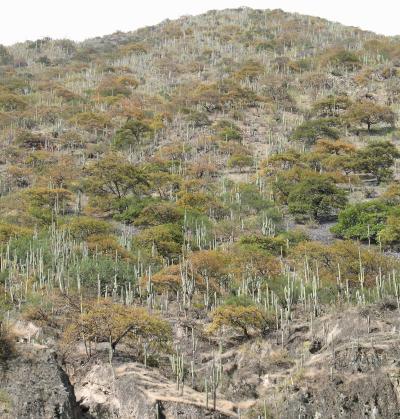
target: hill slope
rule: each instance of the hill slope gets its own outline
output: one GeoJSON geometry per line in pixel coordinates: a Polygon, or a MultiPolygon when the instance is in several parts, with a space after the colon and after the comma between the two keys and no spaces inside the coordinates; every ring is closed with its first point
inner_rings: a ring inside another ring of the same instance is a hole
{"type": "MultiPolygon", "coordinates": [[[[400,99],[400,41],[313,17],[244,8],[184,17],[128,33],[118,33],[77,43],[67,40],[42,39],[0,48],[0,339],[0,365],[17,365],[16,357],[38,343],[55,350],[78,393],[86,417],[115,417],[140,408],[115,388],[121,381],[142,395],[136,404],[146,405],[146,394],[152,394],[150,410],[169,416],[181,409],[188,418],[206,414],[248,417],[395,417],[399,409],[397,360],[399,291],[400,203],[397,162],[400,157],[397,123],[400,99]],[[150,370],[145,381],[136,383],[143,368],[131,362],[143,364],[150,370]]],[[[13,415],[7,388],[0,391],[0,408],[13,415]]]]}

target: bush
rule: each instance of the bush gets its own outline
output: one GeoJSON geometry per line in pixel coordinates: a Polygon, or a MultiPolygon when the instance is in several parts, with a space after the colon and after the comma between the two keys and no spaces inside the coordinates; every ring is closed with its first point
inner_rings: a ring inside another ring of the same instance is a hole
{"type": "Polygon", "coordinates": [[[331,180],[325,178],[320,177],[312,179],[305,179],[294,186],[290,191],[288,197],[288,208],[290,213],[294,215],[300,220],[311,220],[324,221],[329,220],[335,217],[339,209],[343,208],[347,201],[345,192],[337,187],[331,180]]]}
{"type": "Polygon", "coordinates": [[[379,239],[383,246],[388,247],[394,249],[398,251],[400,248],[400,215],[393,215],[388,217],[386,224],[380,232],[379,235],[379,239]]]}
{"type": "Polygon", "coordinates": [[[324,119],[310,120],[303,123],[294,130],[290,136],[290,140],[303,142],[308,145],[313,145],[318,139],[327,138],[335,139],[335,140],[339,138],[339,131],[333,126],[337,125],[337,120],[329,118],[324,119]]]}
{"type": "Polygon", "coordinates": [[[161,256],[175,259],[180,255],[183,243],[183,237],[182,226],[175,224],[162,224],[164,225],[153,226],[142,231],[134,237],[133,244],[140,249],[142,247],[150,251],[154,245],[161,256]]]}
{"type": "Polygon", "coordinates": [[[253,158],[252,156],[235,154],[231,156],[228,160],[227,164],[229,168],[238,168],[241,172],[243,168],[252,166],[253,164],[253,158]]]}
{"type": "MultiPolygon", "coordinates": [[[[247,338],[251,338],[250,329],[260,333],[264,331],[268,326],[268,319],[262,310],[253,305],[249,305],[245,302],[246,305],[236,305],[230,304],[221,306],[215,309],[212,314],[212,322],[207,328],[207,332],[212,334],[219,333],[221,328],[225,326],[232,329],[237,332],[239,332],[247,338]]],[[[241,300],[236,300],[237,304],[241,300]]]]}
{"type": "Polygon", "coordinates": [[[384,228],[386,221],[391,210],[391,207],[380,201],[376,200],[376,201],[367,202],[355,204],[348,207],[340,212],[338,218],[338,223],[330,230],[339,237],[346,239],[358,239],[363,241],[370,240],[375,243],[379,236],[380,231],[384,228]]]}
{"type": "Polygon", "coordinates": [[[96,235],[103,235],[111,233],[112,229],[109,223],[103,221],[88,217],[78,217],[80,218],[75,218],[65,226],[70,232],[72,237],[79,240],[86,240],[89,236],[96,235]]]}
{"type": "Polygon", "coordinates": [[[395,145],[388,141],[374,141],[362,149],[357,151],[356,155],[354,156],[353,165],[354,170],[361,172],[370,174],[376,177],[378,183],[392,179],[393,174],[392,167],[394,164],[396,158],[400,157],[400,154],[395,145]]]}
{"type": "Polygon", "coordinates": [[[134,223],[137,226],[154,226],[162,224],[175,224],[183,221],[184,214],[184,210],[172,203],[162,202],[157,204],[153,204],[144,208],[140,213],[134,223]]]}

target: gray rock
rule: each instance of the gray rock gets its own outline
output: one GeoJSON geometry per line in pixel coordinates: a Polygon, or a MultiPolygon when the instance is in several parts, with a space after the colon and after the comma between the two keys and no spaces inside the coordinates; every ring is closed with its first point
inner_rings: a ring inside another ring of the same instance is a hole
{"type": "Polygon", "coordinates": [[[39,348],[29,345],[21,345],[18,354],[0,365],[0,417],[4,419],[77,419],[81,417],[80,410],[75,397],[73,388],[70,383],[68,377],[59,365],[55,354],[47,349],[39,348]]]}

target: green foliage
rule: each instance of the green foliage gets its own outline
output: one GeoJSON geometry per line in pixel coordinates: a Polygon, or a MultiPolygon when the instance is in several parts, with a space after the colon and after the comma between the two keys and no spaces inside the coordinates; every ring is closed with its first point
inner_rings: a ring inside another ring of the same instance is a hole
{"type": "Polygon", "coordinates": [[[98,282],[100,279],[100,284],[103,295],[107,286],[108,290],[112,290],[115,283],[119,286],[125,286],[130,283],[135,286],[135,270],[132,264],[123,260],[115,260],[115,253],[111,258],[104,255],[96,255],[96,257],[84,257],[80,259],[78,263],[71,266],[69,274],[71,278],[71,280],[75,282],[78,275],[79,275],[82,286],[94,294],[97,290],[98,282]]]}
{"type": "Polygon", "coordinates": [[[116,213],[113,218],[124,223],[132,224],[139,215],[143,209],[149,206],[160,204],[160,200],[152,197],[143,197],[141,198],[128,196],[120,199],[116,200],[111,207],[111,210],[116,213]]]}
{"type": "Polygon", "coordinates": [[[215,128],[217,135],[221,140],[242,142],[243,138],[243,136],[241,130],[233,123],[227,120],[220,120],[215,124],[215,128]]]}
{"type": "Polygon", "coordinates": [[[328,118],[320,119],[306,121],[302,124],[297,127],[292,133],[290,139],[294,141],[299,141],[303,142],[308,145],[312,145],[319,139],[324,138],[339,139],[339,134],[338,129],[334,128],[337,123],[336,119],[328,118]]]}
{"type": "Polygon", "coordinates": [[[142,139],[147,135],[151,135],[153,132],[152,128],[146,123],[142,121],[134,119],[129,119],[124,125],[121,129],[117,130],[116,134],[114,138],[114,144],[117,148],[121,149],[126,148],[130,146],[136,146],[141,143],[142,139]]]}
{"type": "Polygon", "coordinates": [[[345,192],[337,187],[330,179],[318,178],[314,179],[305,179],[294,186],[289,193],[288,198],[288,208],[290,213],[294,215],[300,220],[313,219],[319,221],[325,221],[334,218],[340,208],[344,207],[347,201],[345,192]]]}
{"type": "Polygon", "coordinates": [[[341,112],[347,110],[351,104],[351,99],[347,96],[339,96],[329,95],[324,98],[319,100],[313,105],[312,110],[316,114],[321,117],[331,117],[340,116],[341,112]]]}
{"type": "Polygon", "coordinates": [[[227,164],[229,168],[237,168],[241,171],[243,168],[252,166],[253,164],[253,157],[247,155],[237,154],[233,154],[228,160],[227,164]]]}
{"type": "Polygon", "coordinates": [[[109,223],[105,221],[103,221],[88,217],[80,217],[72,219],[69,223],[65,225],[65,228],[68,229],[72,237],[79,240],[86,240],[89,236],[111,234],[112,229],[109,223]]]}
{"type": "Polygon", "coordinates": [[[398,213],[395,215],[391,215],[387,218],[386,223],[382,230],[379,233],[379,240],[382,245],[396,250],[398,251],[400,248],[400,214],[398,213]]]}
{"type": "Polygon", "coordinates": [[[172,203],[162,202],[157,204],[153,204],[144,208],[140,213],[134,222],[135,226],[154,226],[162,224],[178,224],[183,221],[184,213],[184,209],[181,208],[172,203]]]}
{"type": "Polygon", "coordinates": [[[84,186],[89,193],[96,195],[107,197],[112,197],[120,199],[132,194],[140,197],[148,191],[149,183],[145,174],[135,166],[124,161],[113,155],[110,155],[90,165],[86,170],[87,176],[84,186]]]}
{"type": "Polygon", "coordinates": [[[24,237],[27,238],[32,236],[33,232],[33,231],[27,228],[18,226],[16,225],[8,224],[0,222],[0,244],[6,243],[12,238],[20,237],[24,237]]]}
{"type": "Polygon", "coordinates": [[[272,237],[260,235],[252,235],[250,236],[245,236],[241,237],[239,242],[242,246],[260,249],[268,253],[279,256],[286,251],[286,240],[282,237],[272,237]]]}
{"type": "Polygon", "coordinates": [[[353,166],[356,171],[371,174],[376,177],[378,183],[390,180],[393,174],[392,167],[394,164],[396,158],[400,157],[400,154],[395,145],[389,141],[376,141],[369,144],[364,148],[357,151],[353,162],[353,166]]]}
{"type": "Polygon", "coordinates": [[[347,239],[357,239],[365,241],[370,239],[373,243],[378,240],[380,232],[384,227],[389,214],[393,210],[390,206],[378,200],[368,202],[360,203],[352,205],[343,210],[339,213],[338,222],[331,230],[338,236],[347,239]]]}
{"type": "Polygon", "coordinates": [[[222,327],[225,326],[232,328],[233,330],[241,332],[246,338],[251,338],[250,330],[254,330],[258,332],[263,332],[268,326],[268,317],[259,309],[253,305],[236,305],[230,304],[221,306],[215,309],[212,314],[212,321],[207,329],[208,333],[218,333],[222,327]]]}
{"type": "Polygon", "coordinates": [[[396,115],[389,107],[377,104],[370,101],[362,101],[354,104],[347,110],[346,117],[349,122],[358,125],[366,125],[368,130],[371,131],[372,126],[380,123],[392,126],[394,126],[396,119],[396,115]]]}
{"type": "Polygon", "coordinates": [[[134,237],[133,244],[137,247],[142,247],[150,251],[151,251],[154,245],[159,254],[164,257],[167,257],[175,260],[181,252],[183,243],[183,237],[182,226],[175,224],[164,224],[151,227],[143,230],[134,237]]]}

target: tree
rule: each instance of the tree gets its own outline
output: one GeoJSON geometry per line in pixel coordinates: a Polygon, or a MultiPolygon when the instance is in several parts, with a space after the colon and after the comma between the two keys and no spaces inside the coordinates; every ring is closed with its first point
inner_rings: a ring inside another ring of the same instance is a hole
{"type": "Polygon", "coordinates": [[[288,198],[288,208],[290,213],[301,219],[307,218],[319,221],[323,221],[331,219],[335,216],[339,209],[345,206],[347,200],[345,192],[337,187],[330,179],[319,177],[318,178],[304,179],[293,187],[289,193],[288,198]]]}
{"type": "MultiPolygon", "coordinates": [[[[360,274],[363,273],[366,286],[376,286],[376,276],[381,272],[389,272],[394,266],[392,259],[386,257],[381,253],[372,247],[368,248],[359,245],[350,240],[345,241],[337,240],[330,244],[312,241],[299,243],[291,252],[291,256],[295,263],[294,269],[304,269],[305,262],[315,275],[317,269],[320,278],[327,284],[332,283],[337,284],[339,273],[342,283],[339,283],[339,287],[343,289],[347,280],[350,286],[359,286],[360,280],[360,274]]],[[[337,292],[335,288],[333,299],[337,299],[337,292]]]]}
{"type": "Polygon", "coordinates": [[[184,210],[173,203],[166,202],[162,202],[157,204],[153,204],[146,207],[141,211],[134,223],[137,226],[154,226],[162,224],[174,223],[178,223],[183,221],[184,214],[184,210]]]}
{"type": "Polygon", "coordinates": [[[380,201],[376,200],[375,201],[365,202],[352,205],[346,208],[339,213],[337,224],[331,229],[337,236],[346,239],[357,239],[365,241],[367,240],[375,242],[378,239],[380,231],[385,227],[386,220],[391,209],[388,205],[380,201]]]}
{"type": "Polygon", "coordinates": [[[93,194],[107,197],[112,196],[119,199],[123,198],[130,194],[138,196],[145,194],[150,186],[146,175],[135,166],[120,159],[114,155],[110,155],[90,165],[86,170],[87,177],[84,184],[88,192],[93,194]]]}
{"type": "Polygon", "coordinates": [[[221,328],[225,326],[241,333],[247,338],[251,338],[250,330],[254,330],[261,333],[268,325],[268,321],[267,317],[263,311],[253,305],[241,305],[244,303],[237,299],[236,299],[231,303],[225,304],[215,309],[212,314],[212,321],[207,329],[208,333],[214,334],[219,332],[221,328]]]}
{"type": "Polygon", "coordinates": [[[376,141],[367,145],[365,148],[358,150],[354,158],[353,166],[354,170],[361,172],[370,174],[376,177],[378,183],[389,180],[391,179],[393,174],[392,167],[394,165],[395,159],[400,157],[400,154],[395,145],[389,141],[376,141]]]}
{"type": "Polygon", "coordinates": [[[110,125],[110,120],[107,114],[103,113],[98,113],[90,111],[86,112],[82,112],[75,115],[71,118],[71,122],[80,126],[90,131],[95,131],[104,129],[110,125]]]}
{"type": "Polygon", "coordinates": [[[140,144],[144,136],[153,132],[153,131],[149,124],[143,121],[135,119],[129,119],[124,125],[124,126],[117,131],[114,139],[114,143],[117,148],[124,148],[128,146],[131,146],[140,144]]]}
{"type": "Polygon", "coordinates": [[[70,231],[72,237],[76,239],[82,240],[86,240],[88,237],[96,235],[103,235],[110,234],[112,230],[111,226],[108,222],[88,217],[80,217],[72,219],[68,224],[64,226],[70,231]]]}
{"type": "Polygon", "coordinates": [[[346,96],[338,96],[330,95],[318,101],[313,105],[312,109],[314,113],[321,117],[332,117],[339,116],[341,112],[347,110],[351,104],[351,100],[346,96]]]}
{"type": "Polygon", "coordinates": [[[317,140],[315,147],[315,151],[319,153],[339,155],[348,155],[354,154],[356,148],[353,144],[346,142],[342,140],[337,140],[337,141],[325,139],[317,140]]]}
{"type": "Polygon", "coordinates": [[[144,248],[151,251],[154,245],[161,256],[176,259],[181,253],[183,242],[183,237],[182,226],[177,224],[162,224],[145,229],[135,236],[133,241],[135,246],[144,248]]]}
{"type": "Polygon", "coordinates": [[[227,164],[229,168],[238,168],[240,172],[244,169],[243,168],[252,166],[253,162],[253,160],[252,156],[239,154],[236,154],[231,156],[228,160],[227,164]]]}
{"type": "Polygon", "coordinates": [[[346,117],[350,123],[353,123],[359,125],[366,125],[369,132],[371,131],[372,126],[380,123],[392,126],[394,126],[396,119],[396,115],[389,107],[377,104],[370,101],[362,101],[354,104],[349,108],[346,114],[346,117]]]}
{"type": "Polygon", "coordinates": [[[379,240],[382,245],[396,250],[398,251],[400,247],[400,215],[393,215],[388,217],[385,225],[379,234],[379,240]]]}
{"type": "Polygon", "coordinates": [[[11,238],[20,237],[29,237],[33,235],[33,231],[27,228],[11,224],[7,224],[2,222],[0,222],[0,244],[3,244],[8,242],[11,238]]]}
{"type": "Polygon", "coordinates": [[[124,343],[129,346],[137,348],[140,344],[144,347],[147,355],[147,351],[164,351],[168,349],[168,344],[171,339],[171,326],[165,321],[154,315],[150,314],[144,308],[125,306],[105,300],[95,304],[91,304],[87,311],[83,313],[77,321],[69,326],[64,333],[64,341],[69,344],[73,343],[80,340],[84,341],[87,353],[90,357],[92,344],[96,342],[109,342],[110,346],[110,360],[115,352],[118,345],[124,343]]]}
{"type": "Polygon", "coordinates": [[[325,138],[330,138],[335,140],[339,138],[339,134],[335,126],[338,122],[333,118],[325,118],[319,119],[306,121],[297,127],[292,133],[290,137],[290,140],[303,142],[308,145],[313,145],[318,139],[325,138]]]}

